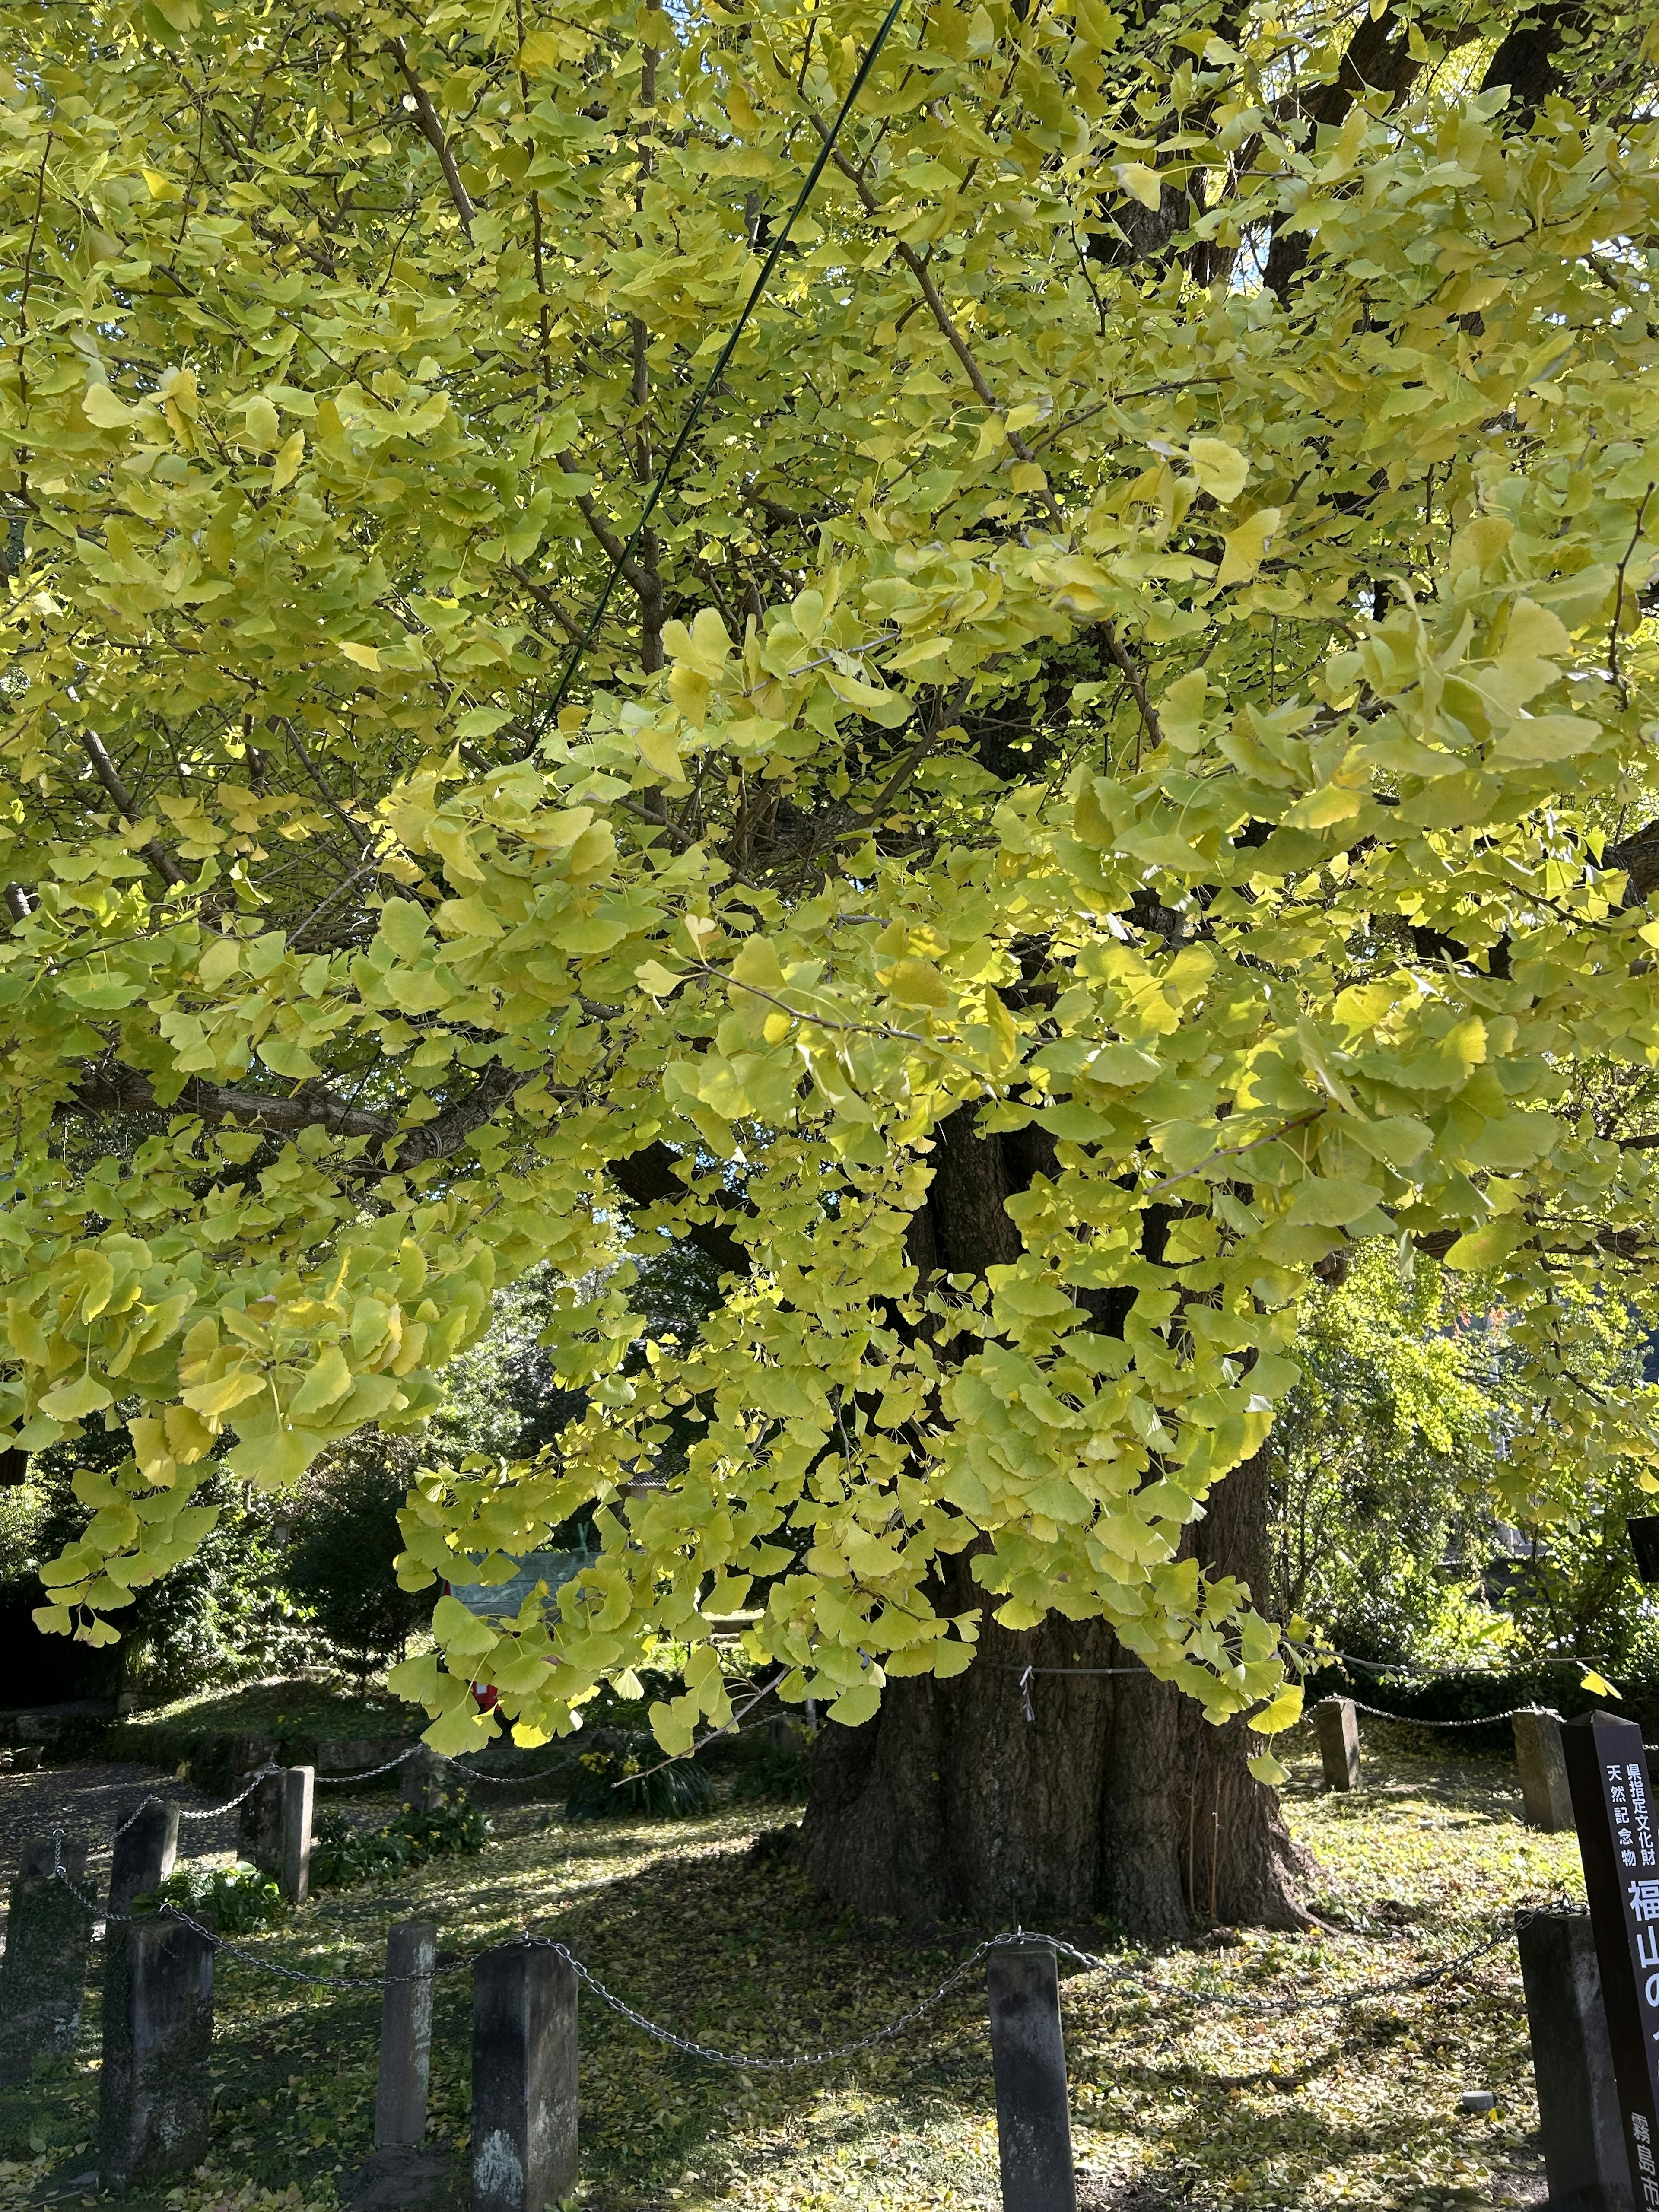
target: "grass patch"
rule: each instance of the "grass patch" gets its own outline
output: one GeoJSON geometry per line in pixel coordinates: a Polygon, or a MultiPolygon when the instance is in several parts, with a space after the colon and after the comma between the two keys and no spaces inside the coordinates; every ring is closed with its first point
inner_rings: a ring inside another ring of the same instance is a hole
{"type": "Polygon", "coordinates": [[[214,1789],[232,1783],[255,1744],[271,1750],[281,1764],[328,1763],[326,1747],[356,1741],[369,1747],[413,1743],[427,1724],[425,1713],[383,1692],[359,1694],[328,1682],[297,1678],[196,1693],[107,1726],[100,1748],[111,1759],[140,1759],[173,1768],[185,1766],[198,1785],[214,1789]]]}
{"type": "Polygon", "coordinates": [[[314,1822],[311,1881],[313,1887],[339,1887],[365,1881],[386,1882],[436,1856],[479,1854],[490,1837],[493,1825],[488,1815],[463,1798],[447,1799],[441,1807],[429,1810],[409,1807],[380,1826],[363,1826],[343,1813],[325,1813],[314,1822]]]}
{"type": "MultiPolygon", "coordinates": [[[[1507,1942],[1450,1984],[1343,2010],[1258,2019],[1182,2002],[1195,1990],[1285,1994],[1395,1980],[1470,1948],[1520,1901],[1583,1893],[1575,1840],[1525,1829],[1513,1766],[1407,1730],[1366,1723],[1367,1790],[1353,1798],[1321,1796],[1310,1740],[1293,1740],[1287,1815],[1319,1863],[1312,1902],[1339,1932],[1292,1937],[1246,1931],[1236,1944],[1141,1957],[1152,1988],[1135,1991],[1068,1972],[1063,1995],[1079,2161],[1089,2172],[1085,2203],[1291,2212],[1359,2203],[1387,2212],[1535,2202],[1542,2194],[1525,2142],[1536,2122],[1517,1962],[1507,1942]],[[1459,2094],[1473,2087],[1498,2093],[1495,2114],[1462,2118],[1459,2094]]],[[[692,1820],[570,1823],[539,1807],[495,1809],[495,1845],[479,1860],[434,1859],[381,1884],[331,1893],[249,1946],[293,1967],[349,1975],[382,1972],[386,1927],[416,1911],[434,1917],[452,1955],[534,1928],[568,1942],[603,1979],[645,2012],[702,2041],[769,2054],[825,2048],[867,2033],[933,1989],[966,1947],[828,1917],[785,1860],[749,1846],[777,1816],[730,1802],[692,1820]]],[[[927,2021],[890,2046],[811,2072],[744,2077],[650,2044],[587,1995],[582,1998],[582,2203],[587,2212],[908,2212],[997,2204],[994,2114],[981,1974],[975,1970],[927,2021]]],[[[328,2210],[370,2148],[379,2010],[374,1995],[281,1983],[228,1958],[221,1961],[211,2166],[165,2197],[167,2212],[260,2212],[293,2186],[282,2211],[328,2210]]],[[[0,2206],[21,2206],[88,2163],[96,2123],[97,2006],[92,1998],[76,2057],[0,2100],[0,2206]]],[[[471,1984],[462,1970],[441,1977],[435,2002],[431,2136],[465,2172],[471,1984]]],[[[1098,1945],[1098,1930],[1060,1931],[1098,1945]]]]}

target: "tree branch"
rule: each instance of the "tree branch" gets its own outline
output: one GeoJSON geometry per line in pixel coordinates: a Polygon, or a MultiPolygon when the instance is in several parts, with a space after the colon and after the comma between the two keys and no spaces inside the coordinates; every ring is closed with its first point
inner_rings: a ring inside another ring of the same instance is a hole
{"type": "Polygon", "coordinates": [[[425,1125],[400,1132],[397,1115],[359,1108],[319,1085],[306,1085],[291,1097],[278,1097],[191,1079],[171,1103],[159,1101],[148,1073],[106,1060],[88,1067],[58,1115],[78,1112],[98,1116],[196,1115],[209,1121],[238,1121],[280,1136],[319,1127],[339,1138],[370,1138],[376,1158],[364,1172],[404,1172],[427,1162],[452,1156],[529,1080],[533,1070],[510,1070],[492,1060],[470,1091],[425,1125]],[[383,1163],[388,1151],[396,1156],[390,1168],[383,1163]]]}
{"type": "Polygon", "coordinates": [[[463,226],[471,242],[472,221],[476,210],[460,178],[459,171],[434,106],[409,61],[404,40],[399,36],[391,40],[391,47],[414,104],[414,112],[419,126],[436,155],[463,226]]]}
{"type": "MultiPolygon", "coordinates": [[[[133,800],[101,739],[90,731],[82,732],[82,745],[102,786],[130,827],[136,823],[138,815],[133,800]]],[[[139,848],[145,859],[170,887],[182,886],[189,880],[157,840],[150,839],[139,848]]]]}
{"type": "MultiPolygon", "coordinates": [[[[923,258],[901,239],[896,250],[921,289],[930,313],[959,361],[977,397],[987,408],[1000,416],[1006,415],[951,316],[923,258]]],[[[836,166],[853,186],[867,214],[878,213],[879,204],[860,170],[837,148],[831,157],[836,166]]],[[[1035,454],[1019,433],[1005,430],[1006,444],[1019,460],[1037,465],[1035,454]]],[[[1063,515],[1051,491],[1045,488],[1040,495],[1056,531],[1064,535],[1066,527],[1063,515]]],[[[815,111],[809,111],[811,122],[822,137],[828,138],[830,130],[815,111]]]]}
{"type": "MultiPolygon", "coordinates": [[[[645,1208],[672,1200],[683,1200],[690,1194],[685,1183],[674,1171],[681,1158],[660,1139],[635,1154],[611,1163],[608,1172],[631,1204],[645,1208]]],[[[684,1230],[687,1238],[724,1271],[747,1276],[753,1264],[747,1249],[731,1231],[717,1222],[688,1224],[684,1230]]],[[[752,1215],[753,1206],[735,1194],[722,1193],[714,1202],[732,1212],[752,1215]]]]}
{"type": "Polygon", "coordinates": [[[342,1137],[368,1136],[385,1140],[395,1132],[395,1117],[352,1106],[321,1088],[309,1087],[291,1097],[282,1098],[191,1079],[175,1101],[165,1104],[157,1098],[148,1073],[110,1060],[102,1060],[88,1068],[58,1115],[76,1111],[96,1116],[195,1114],[208,1121],[240,1120],[281,1135],[319,1126],[342,1137]]]}

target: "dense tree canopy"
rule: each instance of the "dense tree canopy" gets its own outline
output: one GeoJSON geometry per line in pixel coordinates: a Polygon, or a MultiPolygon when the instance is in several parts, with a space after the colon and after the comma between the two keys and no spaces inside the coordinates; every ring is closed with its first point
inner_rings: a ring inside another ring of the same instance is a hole
{"type": "Polygon", "coordinates": [[[0,495],[9,519],[3,789],[6,1428],[25,1449],[125,1424],[131,1463],[82,1479],[96,1517],[47,1576],[46,1625],[102,1639],[131,1592],[201,1540],[196,1481],[228,1432],[235,1475],[290,1484],[327,1443],[368,1423],[417,1431],[501,1283],[546,1261],[563,1278],[548,1348],[586,1410],[534,1463],[428,1474],[404,1520],[411,1584],[486,1554],[497,1573],[590,1499],[605,1548],[553,1623],[497,1632],[442,1600],[437,1656],[405,1666],[448,1749],[476,1740],[475,1678],[532,1741],[666,1636],[689,1647],[685,1695],[653,1715],[670,1747],[728,1710],[706,1617],[759,1596],[751,1661],[857,1721],[891,1675],[968,1667],[977,1615],[936,1611],[934,1562],[963,1552],[1005,1626],[1103,1616],[1155,1672],[1272,1730],[1293,1717],[1285,1638],[1180,1540],[1292,1385],[1298,1299],[1352,1241],[1386,1234],[1490,1278],[1548,1412],[1493,1469],[1515,1510],[1649,1441],[1638,1399],[1578,1376],[1579,1286],[1608,1279],[1649,1310],[1659,1094],[1654,651],[1643,599],[1656,567],[1653,33],[1575,3],[1506,17],[1475,0],[1281,12],[1243,0],[908,0],[647,528],[641,507],[878,27],[867,1],[325,8],[301,0],[97,0],[7,10],[0,495]],[[625,1257],[690,1238],[726,1271],[723,1303],[640,1358],[625,1257]],[[957,1176],[996,1261],[957,1267],[935,1201],[957,1176]],[[690,1441],[665,1488],[639,1486],[671,1429],[690,1441]],[[988,1137],[1013,1178],[962,1175],[988,1137]]]}

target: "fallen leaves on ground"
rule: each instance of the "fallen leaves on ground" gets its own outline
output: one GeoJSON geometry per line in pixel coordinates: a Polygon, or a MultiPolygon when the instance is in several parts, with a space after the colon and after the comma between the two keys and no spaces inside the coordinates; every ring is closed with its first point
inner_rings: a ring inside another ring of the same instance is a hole
{"type": "MultiPolygon", "coordinates": [[[[1407,1978],[1499,1933],[1516,1904],[1583,1893],[1575,1839],[1525,1829],[1512,1766],[1409,1730],[1368,1728],[1368,1789],[1354,1797],[1320,1796],[1311,1748],[1292,1749],[1286,1818],[1317,1863],[1310,1902],[1326,1926],[1304,1936],[1246,1931],[1204,1948],[1154,1954],[1115,1948],[1139,1983],[1066,1968],[1061,1995],[1085,2203],[1153,2212],[1163,2203],[1258,2212],[1528,2203],[1543,2193],[1525,2139],[1537,2124],[1518,1968],[1511,1938],[1433,1987],[1333,2008],[1255,2014],[1194,1998],[1322,1996],[1407,1978]],[[1457,2100],[1470,2087],[1498,2092],[1495,2113],[1468,2118],[1457,2100]]],[[[491,1805],[498,1838],[478,1861],[435,1861],[385,1887],[328,1894],[246,1949],[309,1972],[366,1978],[381,1972],[388,1925],[417,1912],[438,1920],[442,1948],[434,2012],[431,2134],[464,2173],[470,2055],[470,1953],[531,1929],[563,1941],[634,2007],[693,2040],[766,2057],[822,2051],[867,2034],[931,1992],[972,1945],[964,1930],[927,1940],[826,1914],[786,1861],[749,1849],[767,1814],[731,1806],[695,1821],[568,1825],[550,1807],[491,1805]]],[[[877,2049],[815,2069],[752,2074],[716,2066],[654,2043],[586,1992],[581,2005],[582,2202],[590,2212],[835,2212],[997,2205],[996,2133],[981,1969],[975,1966],[925,2020],[877,2049]]],[[[371,2149],[379,1993],[283,1982],[224,1954],[219,1959],[211,2165],[130,2212],[325,2212],[371,2149]]],[[[33,2203],[89,2163],[96,2131],[97,2000],[93,1993],[77,2055],[0,2102],[0,2208],[33,2203]]],[[[1053,1930],[1098,1948],[1101,1929],[1053,1930]]]]}

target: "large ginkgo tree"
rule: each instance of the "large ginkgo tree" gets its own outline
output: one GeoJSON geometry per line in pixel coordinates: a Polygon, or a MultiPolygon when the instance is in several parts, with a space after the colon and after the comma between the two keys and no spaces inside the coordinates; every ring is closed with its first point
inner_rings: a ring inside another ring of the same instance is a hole
{"type": "Polygon", "coordinates": [[[548,1262],[563,1282],[548,1341],[585,1410],[534,1464],[432,1468],[404,1512],[406,1583],[496,1583],[590,1506],[599,1552],[556,1601],[501,1623],[440,1595],[434,1653],[400,1671],[444,1749],[567,1732],[599,1686],[672,1656],[684,1686],[650,1709],[665,1753],[732,1715],[710,1621],[747,1607],[749,1678],[830,1712],[803,1852],[825,1888],[879,1910],[1110,1905],[1153,1933],[1200,1912],[1295,1916],[1267,1740],[1296,1717],[1301,1630],[1255,1611],[1265,1437],[1295,1369],[1298,1300],[1359,1239],[1469,1273],[1534,1370],[1539,1418],[1500,1463],[1501,1504],[1536,1520],[1609,1460],[1653,1449],[1647,1406],[1580,1379],[1586,1286],[1650,1310],[1659,1112],[1659,799],[1650,582],[1659,567],[1653,30],[1593,6],[1072,0],[506,3],[92,0],[0,9],[11,81],[0,112],[0,505],[4,510],[0,1435],[16,1451],[125,1429],[131,1459],[80,1480],[90,1526],[46,1574],[44,1627],[108,1640],[131,1594],[201,1540],[207,1468],[278,1486],[351,1430],[419,1430],[504,1281],[548,1262]],[[722,1289],[701,1328],[647,1334],[629,1297],[638,1259],[673,1239],[701,1246],[722,1289]]]}

